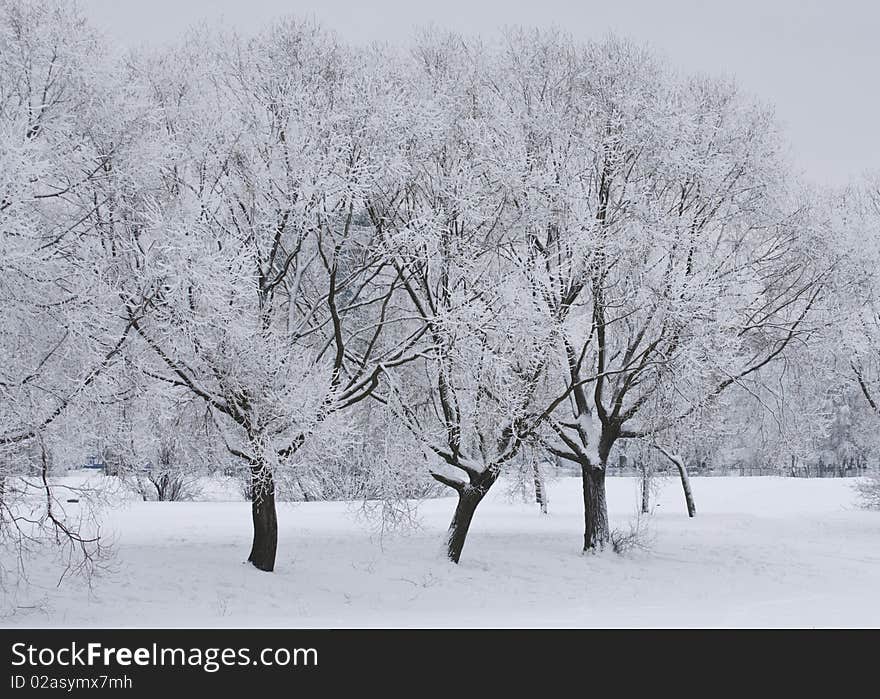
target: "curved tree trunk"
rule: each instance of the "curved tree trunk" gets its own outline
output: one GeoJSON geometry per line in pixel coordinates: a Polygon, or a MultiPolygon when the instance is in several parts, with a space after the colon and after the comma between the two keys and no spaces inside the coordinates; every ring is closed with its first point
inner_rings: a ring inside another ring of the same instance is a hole
{"type": "Polygon", "coordinates": [[[686,503],[688,514],[691,518],[695,517],[696,509],[688,473],[686,468],[682,459],[680,458],[674,460],[679,472],[686,503]]]}
{"type": "Polygon", "coordinates": [[[483,490],[467,487],[459,492],[458,503],[448,530],[447,543],[447,556],[454,564],[459,562],[462,551],[475,511],[485,494],[483,490]]]}
{"type": "Polygon", "coordinates": [[[676,466],[679,473],[689,517],[693,518],[696,513],[696,509],[688,473],[682,457],[672,453],[660,446],[655,444],[655,448],[659,451],[676,466]]]}
{"type": "Polygon", "coordinates": [[[455,489],[458,494],[458,502],[451,522],[448,529],[446,540],[446,551],[448,559],[458,564],[476,508],[497,480],[500,474],[500,470],[496,468],[488,468],[481,472],[470,474],[470,483],[466,484],[449,479],[437,473],[432,472],[432,476],[440,482],[455,489]]]}
{"type": "Polygon", "coordinates": [[[594,552],[603,548],[610,539],[610,533],[606,498],[605,475],[605,469],[588,465],[582,465],[582,472],[585,524],[584,543],[584,551],[594,552]]]}
{"type": "Polygon", "coordinates": [[[277,546],[277,516],[276,512],[274,479],[269,468],[265,464],[252,467],[251,478],[253,530],[253,540],[252,547],[248,560],[258,569],[269,572],[273,571],[275,562],[277,546]]]}

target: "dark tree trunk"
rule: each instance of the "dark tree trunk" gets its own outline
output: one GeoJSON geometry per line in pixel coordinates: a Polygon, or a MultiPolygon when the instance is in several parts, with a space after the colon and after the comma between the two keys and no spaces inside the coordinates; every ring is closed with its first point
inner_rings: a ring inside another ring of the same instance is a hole
{"type": "Polygon", "coordinates": [[[533,472],[536,502],[539,506],[542,514],[548,514],[548,505],[549,503],[543,474],[540,469],[540,464],[536,461],[532,464],[533,472]]]}
{"type": "Polygon", "coordinates": [[[584,551],[594,552],[603,548],[610,539],[610,532],[607,508],[605,479],[606,475],[606,466],[610,453],[619,433],[616,427],[610,427],[606,425],[603,429],[597,447],[599,461],[597,465],[587,462],[581,464],[583,488],[585,524],[584,537],[584,551]]]}
{"type": "Polygon", "coordinates": [[[650,510],[650,475],[646,464],[642,464],[640,469],[641,473],[640,483],[641,481],[641,513],[648,514],[650,510]]]}
{"type": "Polygon", "coordinates": [[[605,469],[588,465],[582,465],[582,472],[585,524],[584,543],[584,551],[593,552],[604,547],[610,538],[610,534],[607,509],[605,481],[605,469]]]}
{"type": "Polygon", "coordinates": [[[447,541],[447,556],[453,563],[459,563],[460,558],[475,511],[485,494],[485,491],[471,487],[466,487],[460,492],[457,506],[451,523],[449,527],[447,541]]]}
{"type": "Polygon", "coordinates": [[[271,572],[274,568],[277,546],[277,517],[276,513],[274,480],[270,469],[264,465],[252,467],[251,482],[252,501],[253,537],[252,547],[248,560],[257,568],[264,571],[271,572]]]}

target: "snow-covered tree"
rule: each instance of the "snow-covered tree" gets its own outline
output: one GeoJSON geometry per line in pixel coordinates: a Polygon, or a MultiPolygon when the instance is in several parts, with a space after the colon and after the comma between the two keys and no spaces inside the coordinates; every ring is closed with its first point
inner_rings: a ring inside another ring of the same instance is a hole
{"type": "Polygon", "coordinates": [[[491,53],[478,43],[446,32],[423,32],[408,59],[400,62],[401,90],[408,100],[406,116],[395,128],[403,136],[398,147],[398,167],[391,171],[369,211],[374,225],[384,239],[388,259],[399,274],[413,315],[422,323],[428,341],[420,367],[386,373],[390,402],[431,457],[431,476],[457,493],[457,504],[447,536],[446,551],[451,561],[458,563],[475,511],[489,490],[571,388],[563,387],[556,396],[545,385],[555,327],[547,323],[525,276],[510,260],[522,240],[522,212],[512,197],[519,191],[511,178],[506,119],[498,119],[498,103],[492,91],[491,53]]]}
{"type": "Polygon", "coordinates": [[[614,38],[580,48],[561,35],[512,34],[504,72],[510,86],[498,88],[519,118],[521,200],[529,227],[524,264],[549,320],[560,328],[557,352],[564,366],[563,380],[574,386],[570,415],[550,422],[557,441],[552,452],[579,465],[584,477],[585,551],[602,547],[609,537],[604,479],[609,456],[618,439],[656,435],[780,357],[793,340],[812,330],[811,315],[835,258],[814,252],[821,233],[789,184],[775,126],[768,113],[741,98],[732,85],[707,79],[691,80],[673,75],[643,50],[614,38]]]}
{"type": "Polygon", "coordinates": [[[175,155],[165,168],[166,197],[149,212],[154,217],[130,273],[141,294],[150,299],[147,317],[141,321],[132,307],[130,320],[145,350],[143,370],[152,377],[200,398],[214,417],[230,452],[248,464],[252,481],[254,539],[249,559],[260,570],[273,570],[277,545],[276,474],[327,418],[360,402],[374,389],[383,368],[408,361],[419,334],[387,334],[401,279],[378,255],[372,228],[365,225],[365,203],[384,164],[382,105],[388,89],[366,53],[359,57],[317,26],[289,21],[280,23],[250,41],[222,35],[197,35],[174,53],[146,59],[136,67],[153,92],[175,155]]]}
{"type": "MultiPolygon", "coordinates": [[[[53,436],[72,409],[98,399],[104,379],[118,363],[131,329],[119,297],[117,254],[120,242],[98,223],[109,202],[125,189],[132,199],[140,195],[142,182],[127,166],[144,115],[130,99],[112,56],[105,53],[103,39],[88,26],[74,4],[52,0],[6,0],[0,4],[0,356],[0,458],[1,508],[0,536],[20,548],[45,542],[58,542],[88,567],[98,546],[98,537],[79,534],[76,524],[66,519],[63,507],[46,476],[49,455],[65,443],[53,436]],[[41,479],[11,484],[8,479],[20,471],[23,456],[39,454],[41,479]]],[[[148,172],[141,153],[140,168],[148,172]]]]}

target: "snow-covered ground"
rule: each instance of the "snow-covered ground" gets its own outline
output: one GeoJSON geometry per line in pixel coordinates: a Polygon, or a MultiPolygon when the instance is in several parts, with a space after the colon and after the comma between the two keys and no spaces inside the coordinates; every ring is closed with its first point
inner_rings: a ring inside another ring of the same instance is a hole
{"type": "MultiPolygon", "coordinates": [[[[421,527],[402,534],[380,536],[346,503],[281,504],[277,571],[267,575],[242,562],[249,549],[250,514],[248,502],[134,503],[104,512],[104,530],[116,538],[113,568],[93,580],[92,589],[73,579],[56,588],[49,572],[31,564],[32,589],[1,597],[0,626],[516,627],[814,627],[880,627],[880,514],[856,508],[850,479],[694,478],[698,515],[691,521],[685,514],[680,488],[674,480],[664,481],[654,513],[645,519],[644,548],[585,556],[580,553],[582,514],[579,480],[567,477],[551,484],[550,515],[542,516],[534,505],[508,500],[501,485],[479,508],[459,567],[444,561],[439,546],[455,502],[450,499],[431,500],[420,507],[421,527]]],[[[636,518],[637,484],[632,478],[611,478],[608,485],[612,527],[627,531],[636,518]]]]}

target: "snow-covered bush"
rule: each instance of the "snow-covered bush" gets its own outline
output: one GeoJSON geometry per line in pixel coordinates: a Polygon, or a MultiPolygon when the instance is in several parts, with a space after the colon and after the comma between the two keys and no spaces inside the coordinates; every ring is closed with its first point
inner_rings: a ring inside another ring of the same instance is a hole
{"type": "Polygon", "coordinates": [[[201,491],[198,479],[198,471],[179,463],[178,459],[183,455],[176,450],[173,443],[167,442],[161,445],[156,455],[156,462],[145,467],[142,472],[135,472],[133,478],[138,492],[144,500],[168,501],[172,502],[196,500],[201,491]]]}
{"type": "Polygon", "coordinates": [[[867,509],[880,510],[880,472],[875,472],[864,478],[858,479],[854,484],[858,499],[860,505],[867,509]]]}

